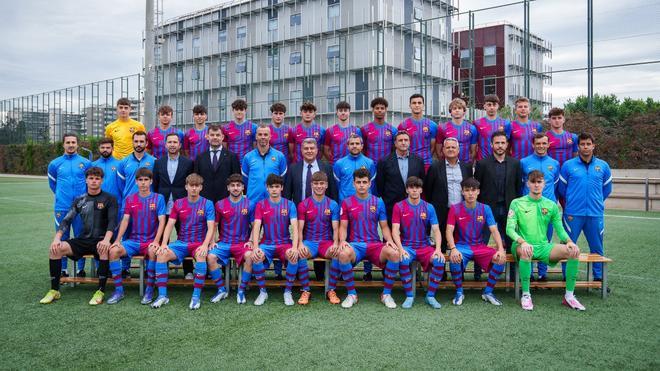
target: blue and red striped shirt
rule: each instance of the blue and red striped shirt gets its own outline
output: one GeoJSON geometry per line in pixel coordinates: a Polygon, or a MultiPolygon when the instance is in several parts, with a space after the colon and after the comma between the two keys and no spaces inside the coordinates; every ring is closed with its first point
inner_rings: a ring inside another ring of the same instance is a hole
{"type": "Polygon", "coordinates": [[[186,197],[175,201],[170,214],[170,219],[177,220],[180,222],[180,228],[178,236],[178,240],[187,243],[202,243],[206,236],[208,230],[207,221],[215,221],[215,212],[213,202],[201,196],[196,202],[192,203],[186,197]]]}
{"type": "Polygon", "coordinates": [[[348,242],[371,243],[382,242],[378,231],[379,222],[388,220],[384,203],[381,198],[371,195],[365,199],[361,199],[354,195],[342,201],[341,210],[341,221],[348,221],[348,242]]]}
{"type": "Polygon", "coordinates": [[[482,117],[474,122],[474,126],[476,127],[478,134],[478,143],[477,160],[484,159],[492,154],[491,137],[492,134],[497,131],[505,131],[507,139],[510,139],[511,133],[511,124],[509,120],[498,117],[494,120],[490,120],[486,117],[482,117]]]}
{"type": "Polygon", "coordinates": [[[465,202],[461,202],[451,206],[448,214],[447,225],[455,226],[454,235],[456,245],[457,244],[472,246],[487,243],[484,239],[483,230],[487,227],[496,226],[497,224],[492,213],[491,208],[487,205],[477,202],[475,208],[471,209],[467,208],[465,202]]]}
{"type": "Polygon", "coordinates": [[[158,193],[152,192],[146,197],[140,197],[139,193],[135,193],[128,196],[125,201],[124,214],[130,216],[131,230],[128,239],[142,243],[149,243],[154,240],[158,227],[158,217],[166,215],[166,205],[164,196],[158,193]]]}
{"type": "Polygon", "coordinates": [[[294,137],[293,141],[295,145],[295,155],[294,162],[298,162],[303,160],[301,149],[302,143],[306,138],[314,138],[316,141],[318,150],[318,154],[317,158],[320,159],[322,154],[322,146],[325,141],[325,128],[321,127],[318,123],[312,122],[310,126],[306,126],[302,123],[297,124],[293,130],[294,137]]]}
{"type": "Polygon", "coordinates": [[[242,124],[237,124],[236,122],[232,121],[222,127],[223,134],[229,151],[237,155],[238,159],[242,159],[247,153],[253,149],[255,139],[256,135],[257,125],[246,119],[242,124]]]}
{"type": "Polygon", "coordinates": [[[332,222],[339,221],[340,212],[339,205],[333,200],[326,196],[319,202],[312,197],[309,197],[299,203],[297,211],[299,221],[304,221],[303,239],[311,241],[331,241],[333,237],[333,233],[332,222]]]}
{"type": "Polygon", "coordinates": [[[370,122],[360,128],[364,143],[363,151],[365,155],[376,163],[390,154],[394,145],[394,138],[398,130],[388,122],[381,125],[374,122],[370,122]]]}
{"type": "Polygon", "coordinates": [[[215,205],[216,222],[219,228],[219,238],[218,242],[229,244],[245,243],[249,240],[250,228],[250,224],[252,220],[254,212],[254,206],[247,197],[243,196],[237,203],[232,202],[229,197],[219,200],[215,205]]]}
{"type": "Polygon", "coordinates": [[[460,125],[456,125],[451,120],[438,127],[436,139],[436,143],[442,143],[447,138],[456,138],[459,143],[459,160],[463,162],[470,163],[473,159],[470,158],[470,149],[472,144],[477,144],[478,133],[476,127],[467,121],[464,120],[460,125]]]}
{"type": "Polygon", "coordinates": [[[289,230],[290,221],[297,218],[297,211],[294,203],[288,199],[282,198],[279,203],[273,203],[269,197],[257,203],[254,214],[254,220],[261,220],[264,231],[263,237],[260,243],[268,245],[280,245],[292,243],[289,230]]]}
{"type": "Polygon", "coordinates": [[[289,144],[293,142],[294,135],[292,128],[288,125],[282,124],[278,127],[271,123],[269,126],[271,134],[270,143],[271,146],[284,154],[287,160],[287,162],[291,161],[291,157],[289,153],[289,144]]]}
{"type": "Polygon", "coordinates": [[[549,141],[548,155],[559,162],[560,166],[573,157],[574,153],[578,152],[578,138],[576,134],[564,130],[561,135],[556,134],[551,130],[546,133],[548,137],[549,141]]]}
{"type": "Polygon", "coordinates": [[[324,144],[330,148],[331,157],[329,161],[331,165],[341,158],[348,154],[348,149],[347,144],[349,137],[353,134],[360,134],[360,129],[354,125],[348,125],[347,127],[343,127],[339,124],[335,124],[325,132],[325,142],[324,144]]]}
{"type": "Polygon", "coordinates": [[[423,159],[426,167],[430,166],[432,159],[432,153],[431,142],[436,138],[438,126],[435,122],[427,118],[423,118],[418,121],[411,118],[408,118],[399,124],[398,131],[404,130],[407,131],[410,136],[411,141],[410,146],[410,151],[423,159]]]}
{"type": "Polygon", "coordinates": [[[209,149],[209,143],[206,136],[208,129],[206,126],[201,130],[196,130],[194,127],[188,130],[185,134],[183,144],[183,149],[187,152],[190,159],[194,161],[199,154],[209,149]]]}
{"type": "Polygon", "coordinates": [[[512,150],[512,156],[520,160],[530,155],[534,152],[533,147],[533,138],[536,133],[541,133],[543,129],[541,123],[530,121],[525,124],[514,120],[511,124],[511,134],[510,143],[512,150]]]}
{"type": "Polygon", "coordinates": [[[438,225],[438,219],[433,206],[421,199],[419,205],[412,205],[408,199],[406,199],[395,204],[393,208],[392,219],[392,224],[400,224],[400,230],[401,242],[404,247],[410,247],[414,249],[430,245],[429,234],[430,227],[433,225],[438,225]]]}
{"type": "Polygon", "coordinates": [[[167,135],[172,133],[176,133],[179,137],[180,144],[183,144],[184,136],[183,132],[172,126],[169,126],[167,130],[163,130],[159,127],[156,127],[149,131],[147,135],[148,142],[147,147],[151,152],[152,155],[157,159],[163,157],[167,155],[166,141],[167,135]]]}

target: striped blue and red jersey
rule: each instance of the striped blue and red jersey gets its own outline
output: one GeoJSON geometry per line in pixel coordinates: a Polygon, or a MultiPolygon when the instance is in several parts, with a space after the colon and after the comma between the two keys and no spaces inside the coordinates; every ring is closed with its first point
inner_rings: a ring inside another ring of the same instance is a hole
{"type": "Polygon", "coordinates": [[[459,160],[466,163],[470,163],[473,159],[470,158],[470,149],[472,144],[477,144],[478,133],[476,127],[467,121],[464,120],[460,125],[456,125],[451,120],[439,126],[436,137],[436,143],[442,143],[447,138],[457,138],[459,145],[459,160]]]}
{"type": "Polygon", "coordinates": [[[294,203],[282,197],[278,203],[273,203],[269,197],[258,202],[255,208],[254,215],[254,220],[260,220],[264,230],[263,237],[260,243],[268,245],[279,245],[292,243],[289,229],[290,221],[297,219],[297,210],[294,203]]]}
{"type": "Polygon", "coordinates": [[[410,136],[410,151],[423,159],[426,167],[430,166],[432,159],[432,149],[431,142],[436,138],[438,126],[435,122],[427,118],[422,118],[420,121],[408,118],[399,124],[398,131],[405,130],[410,136]]]}
{"type": "Polygon", "coordinates": [[[411,204],[409,200],[406,199],[395,204],[393,209],[392,220],[392,224],[400,224],[400,230],[401,242],[404,247],[410,247],[415,249],[430,245],[429,234],[430,227],[434,225],[438,225],[438,219],[433,206],[421,199],[418,205],[411,204]]]}
{"type": "Polygon", "coordinates": [[[178,135],[179,139],[179,143],[182,144],[184,139],[184,135],[182,131],[174,127],[170,126],[166,130],[162,130],[160,127],[156,127],[149,131],[147,135],[148,142],[147,143],[147,148],[156,159],[163,157],[167,155],[166,140],[168,134],[174,133],[178,135]]]}
{"type": "Polygon", "coordinates": [[[465,245],[472,246],[487,243],[484,239],[484,228],[497,225],[490,207],[487,205],[477,202],[473,209],[467,208],[465,202],[461,202],[451,206],[448,215],[447,224],[455,227],[454,233],[455,243],[465,245]]]}
{"type": "Polygon", "coordinates": [[[180,228],[178,236],[178,240],[187,243],[202,243],[206,236],[208,230],[207,221],[215,221],[215,211],[213,202],[201,196],[196,202],[192,203],[186,197],[175,201],[170,214],[170,219],[178,220],[180,223],[180,228]]]}
{"type": "Polygon", "coordinates": [[[299,203],[297,211],[298,215],[298,220],[305,222],[302,239],[316,242],[321,241],[332,241],[333,237],[333,233],[332,222],[339,221],[340,212],[339,205],[333,200],[325,195],[322,201],[316,201],[313,197],[309,197],[299,203]]]}
{"type": "Polygon", "coordinates": [[[325,142],[324,144],[330,148],[331,157],[329,161],[331,165],[341,158],[348,154],[348,149],[347,144],[349,137],[353,134],[360,134],[359,128],[354,125],[348,125],[347,127],[343,127],[339,124],[335,124],[325,132],[325,142]]]}
{"type": "Polygon", "coordinates": [[[548,137],[549,141],[548,155],[559,162],[560,166],[570,159],[574,157],[574,153],[578,152],[578,138],[576,134],[564,130],[561,134],[557,134],[551,130],[546,133],[548,137]]]}
{"type": "Polygon", "coordinates": [[[320,159],[322,154],[322,146],[325,140],[325,128],[321,127],[318,123],[312,122],[308,127],[302,123],[298,123],[293,130],[294,137],[293,141],[295,145],[295,155],[294,162],[298,162],[303,160],[301,149],[302,143],[304,139],[309,138],[313,138],[316,140],[318,151],[319,149],[317,158],[320,159]]]}
{"type": "Polygon", "coordinates": [[[511,124],[509,120],[498,117],[494,120],[490,120],[486,117],[482,117],[474,122],[474,126],[476,127],[478,134],[478,141],[477,160],[484,159],[492,154],[491,137],[492,134],[497,131],[505,131],[507,139],[510,139],[511,133],[511,124]]]}
{"type": "Polygon", "coordinates": [[[372,243],[382,242],[378,230],[379,222],[388,220],[384,203],[381,198],[371,195],[364,200],[354,195],[342,201],[341,210],[341,221],[348,221],[348,242],[372,243]]]}
{"type": "Polygon", "coordinates": [[[215,205],[216,224],[218,222],[219,238],[218,242],[229,244],[245,243],[249,240],[250,228],[250,224],[252,220],[254,212],[254,206],[247,197],[242,196],[240,200],[235,203],[228,197],[218,201],[215,205]]]}
{"type": "Polygon", "coordinates": [[[365,155],[376,163],[390,154],[394,145],[394,137],[398,131],[395,127],[388,123],[380,124],[374,122],[370,122],[360,128],[364,143],[363,151],[365,155]]]}
{"type": "Polygon", "coordinates": [[[530,155],[534,152],[533,147],[533,138],[536,133],[542,132],[542,125],[537,122],[530,121],[527,123],[521,123],[517,121],[513,121],[511,124],[511,134],[510,143],[512,150],[512,156],[520,160],[530,155]]]}
{"type": "Polygon", "coordinates": [[[194,161],[199,154],[209,149],[209,144],[206,136],[208,129],[206,126],[201,130],[197,130],[193,127],[186,132],[184,137],[183,148],[188,154],[189,158],[194,161]]]}
{"type": "Polygon", "coordinates": [[[283,124],[278,127],[271,123],[269,126],[271,134],[270,143],[271,146],[284,154],[288,162],[292,160],[289,152],[289,144],[293,142],[294,137],[292,128],[289,125],[283,124]]]}
{"type": "Polygon", "coordinates": [[[140,197],[139,193],[135,193],[128,196],[125,201],[124,215],[130,215],[131,230],[128,239],[142,243],[149,243],[154,240],[158,227],[158,217],[166,215],[166,205],[164,196],[158,193],[152,192],[144,198],[140,197]]]}
{"type": "Polygon", "coordinates": [[[257,126],[256,124],[248,120],[247,120],[240,124],[235,123],[237,122],[231,121],[222,127],[225,142],[227,143],[227,147],[229,151],[237,155],[238,159],[242,159],[247,153],[253,149],[256,134],[257,126]]]}

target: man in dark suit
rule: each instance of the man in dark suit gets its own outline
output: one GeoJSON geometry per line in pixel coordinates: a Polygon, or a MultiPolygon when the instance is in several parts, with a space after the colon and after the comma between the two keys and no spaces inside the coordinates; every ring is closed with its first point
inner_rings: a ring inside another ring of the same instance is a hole
{"type": "Polygon", "coordinates": [[[442,252],[446,251],[446,238],[444,238],[446,231],[447,214],[450,206],[463,201],[461,193],[461,181],[472,176],[472,168],[471,164],[460,162],[458,158],[459,152],[459,144],[456,138],[449,137],[444,140],[442,151],[445,159],[435,161],[429,169],[424,182],[423,194],[425,195],[427,201],[434,206],[438,219],[441,232],[443,237],[442,242],[442,252]]]}
{"type": "Polygon", "coordinates": [[[194,163],[194,172],[200,175],[204,180],[201,196],[210,200],[214,203],[229,196],[225,181],[231,174],[241,174],[240,164],[237,155],[222,147],[224,137],[220,125],[209,125],[206,137],[209,143],[209,149],[199,154],[194,163]]]}
{"type": "Polygon", "coordinates": [[[423,180],[425,176],[424,162],[420,157],[414,154],[409,151],[410,143],[410,135],[405,131],[400,131],[395,135],[394,140],[395,150],[389,155],[380,160],[377,165],[377,170],[376,183],[378,194],[383,200],[386,207],[388,222],[391,225],[392,212],[394,204],[407,198],[406,188],[405,183],[409,177],[415,176],[423,180]]]}

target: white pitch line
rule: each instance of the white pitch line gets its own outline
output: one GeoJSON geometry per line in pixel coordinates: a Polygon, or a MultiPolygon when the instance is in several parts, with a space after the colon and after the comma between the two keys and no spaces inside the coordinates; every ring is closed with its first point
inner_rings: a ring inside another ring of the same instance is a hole
{"type": "Polygon", "coordinates": [[[0,185],[28,185],[32,184],[36,185],[39,184],[39,185],[44,183],[45,182],[38,181],[34,181],[32,182],[0,182],[0,185]]]}
{"type": "Polygon", "coordinates": [[[30,200],[20,199],[9,197],[0,197],[0,200],[6,200],[11,201],[24,202],[42,205],[52,206],[52,203],[47,203],[34,201],[30,200]]]}
{"type": "Polygon", "coordinates": [[[636,216],[616,215],[612,215],[606,214],[603,216],[607,217],[622,218],[634,219],[651,220],[659,220],[660,222],[660,218],[656,217],[642,217],[636,216]]]}

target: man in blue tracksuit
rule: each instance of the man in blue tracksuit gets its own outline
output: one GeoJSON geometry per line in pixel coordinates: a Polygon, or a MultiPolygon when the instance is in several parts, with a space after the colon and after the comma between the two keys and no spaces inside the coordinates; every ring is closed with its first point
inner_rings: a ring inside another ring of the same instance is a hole
{"type": "MultiPolygon", "coordinates": [[[[64,154],[56,158],[49,163],[47,171],[50,189],[55,194],[54,203],[55,231],[59,228],[60,223],[64,218],[71,207],[74,199],[86,192],[85,171],[90,167],[91,162],[77,153],[78,147],[78,138],[76,134],[70,133],[66,133],[63,137],[64,154]]],[[[82,230],[82,221],[78,216],[72,224],[74,235],[77,236],[82,230]]],[[[65,257],[62,262],[62,273],[66,275],[67,265],[67,258],[65,257]]],[[[65,230],[61,240],[68,240],[70,236],[69,230],[65,230]]],[[[78,271],[84,270],[84,259],[78,261],[78,271]]]]}
{"type": "MultiPolygon", "coordinates": [[[[605,201],[612,191],[612,177],[610,168],[608,163],[594,156],[595,140],[592,134],[584,133],[578,136],[578,150],[579,156],[565,162],[561,169],[558,190],[560,196],[566,198],[566,204],[563,216],[564,225],[571,239],[575,242],[583,230],[591,252],[603,255],[604,217],[605,201]]],[[[602,280],[602,263],[593,263],[593,274],[595,280],[602,280]]]]}
{"type": "MultiPolygon", "coordinates": [[[[548,155],[549,139],[546,133],[535,133],[533,140],[534,153],[520,160],[523,177],[522,182],[523,186],[522,193],[523,196],[529,194],[529,190],[527,186],[527,178],[530,173],[535,170],[541,171],[544,175],[545,184],[542,196],[549,199],[554,202],[557,202],[556,191],[559,181],[560,163],[548,155]]],[[[538,281],[547,281],[547,264],[540,262],[538,264],[538,281]]],[[[547,235],[548,241],[552,242],[553,229],[550,224],[547,235]]]]}
{"type": "Polygon", "coordinates": [[[347,143],[349,154],[335,162],[333,169],[334,174],[339,190],[339,203],[345,199],[355,194],[355,189],[353,183],[353,174],[357,169],[364,168],[369,171],[372,184],[370,193],[376,195],[375,183],[376,173],[376,165],[374,161],[362,154],[363,145],[363,141],[362,137],[356,134],[351,134],[347,143]]]}
{"type": "Polygon", "coordinates": [[[248,152],[242,160],[241,169],[244,181],[247,185],[247,198],[254,204],[267,197],[266,184],[266,178],[271,174],[275,174],[284,177],[287,171],[287,159],[283,153],[270,146],[270,138],[271,134],[270,129],[267,125],[260,125],[256,131],[256,137],[257,147],[248,152]]]}

